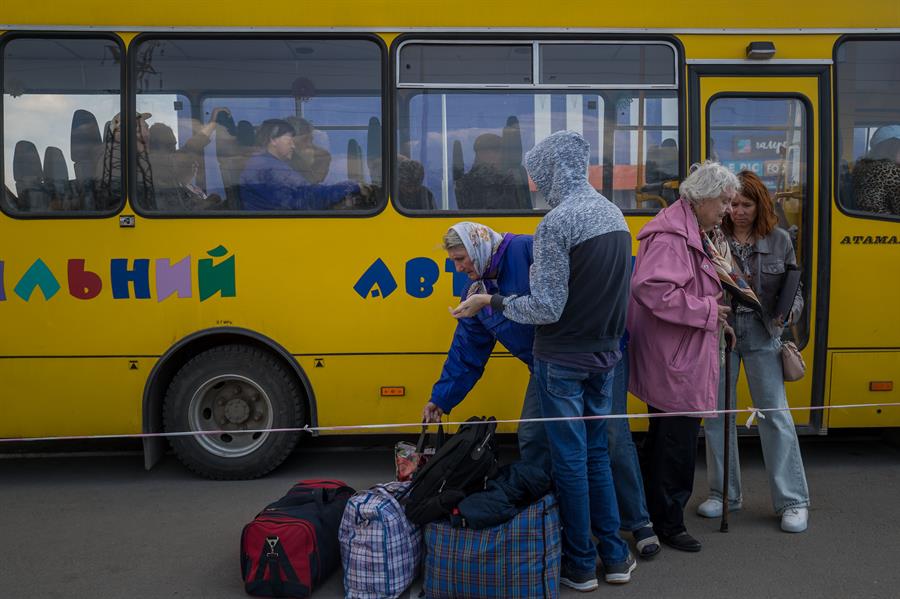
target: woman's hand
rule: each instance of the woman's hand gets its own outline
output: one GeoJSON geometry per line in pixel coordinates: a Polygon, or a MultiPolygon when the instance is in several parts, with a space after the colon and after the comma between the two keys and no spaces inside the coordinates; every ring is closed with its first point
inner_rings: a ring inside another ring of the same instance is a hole
{"type": "Polygon", "coordinates": [[[793,314],[788,315],[787,319],[782,315],[778,314],[773,320],[774,328],[783,328],[791,326],[793,323],[793,314]]]}
{"type": "Polygon", "coordinates": [[[430,423],[439,423],[443,415],[442,409],[434,403],[429,401],[425,406],[422,414],[423,422],[430,423]]]}
{"type": "Polygon", "coordinates": [[[718,313],[717,315],[717,319],[719,326],[727,325],[727,319],[731,311],[730,307],[719,304],[717,304],[718,313]]]}
{"type": "Polygon", "coordinates": [[[733,350],[736,345],[736,335],[734,330],[731,326],[726,323],[723,328],[723,332],[725,337],[726,345],[729,349],[733,350]]]}
{"type": "Polygon", "coordinates": [[[451,311],[451,315],[457,319],[462,318],[473,317],[483,308],[490,304],[491,296],[487,294],[476,294],[469,297],[455,308],[451,311]]]}

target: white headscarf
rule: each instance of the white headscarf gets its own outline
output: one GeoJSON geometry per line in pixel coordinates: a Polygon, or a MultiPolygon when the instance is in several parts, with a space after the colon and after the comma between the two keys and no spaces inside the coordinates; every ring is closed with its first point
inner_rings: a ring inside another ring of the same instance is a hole
{"type": "Polygon", "coordinates": [[[487,292],[483,277],[488,274],[486,270],[489,266],[493,255],[503,240],[503,236],[485,225],[468,221],[455,224],[450,228],[458,234],[479,278],[469,288],[467,297],[475,294],[487,292]]]}

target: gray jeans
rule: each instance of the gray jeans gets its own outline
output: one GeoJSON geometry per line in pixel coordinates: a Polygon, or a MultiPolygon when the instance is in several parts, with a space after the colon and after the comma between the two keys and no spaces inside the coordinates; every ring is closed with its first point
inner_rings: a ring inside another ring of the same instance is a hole
{"type": "MultiPolygon", "coordinates": [[[[741,312],[736,315],[735,322],[737,344],[731,355],[731,392],[734,399],[739,368],[742,361],[753,404],[757,408],[786,408],[787,404],[784,386],[779,341],[769,335],[761,321],[754,314],[741,312]]],[[[765,418],[756,419],[774,508],[779,515],[788,508],[809,506],[808,488],[794,422],[789,411],[765,412],[765,418]]],[[[711,497],[722,498],[724,450],[724,415],[708,419],[704,423],[706,439],[707,475],[711,497]]],[[[729,495],[729,504],[742,502],[742,494],[735,417],[731,421],[729,495]]],[[[721,369],[718,399],[719,410],[725,408],[725,370],[721,369]]]]}

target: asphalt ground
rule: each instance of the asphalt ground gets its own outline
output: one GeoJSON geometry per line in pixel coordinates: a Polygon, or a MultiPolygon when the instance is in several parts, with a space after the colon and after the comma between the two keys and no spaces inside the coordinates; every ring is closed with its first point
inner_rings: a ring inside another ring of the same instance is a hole
{"type": "MultiPolygon", "coordinates": [[[[264,505],[282,495],[296,479],[324,477],[342,479],[358,489],[392,478],[392,458],[389,442],[357,439],[310,441],[273,474],[256,481],[220,482],[195,478],[170,454],[151,471],[144,471],[142,457],[138,452],[79,453],[60,456],[0,455],[0,598],[245,598],[239,571],[239,539],[242,526],[264,505]]],[[[688,554],[665,548],[653,561],[639,562],[631,583],[620,587],[602,584],[593,596],[671,598],[741,597],[788,598],[900,597],[900,448],[876,438],[845,437],[801,439],[812,501],[809,531],[793,535],[781,532],[772,510],[758,439],[741,439],[745,509],[730,516],[730,533],[718,533],[718,521],[696,517],[695,508],[705,497],[705,467],[700,446],[694,492],[687,514],[687,529],[704,543],[700,554],[688,554]]],[[[312,595],[317,599],[343,596],[341,572],[337,572],[312,595]]],[[[411,597],[417,597],[422,583],[413,584],[411,597]]],[[[561,598],[583,595],[562,589],[561,598]]],[[[507,445],[506,458],[515,457],[507,445]]]]}

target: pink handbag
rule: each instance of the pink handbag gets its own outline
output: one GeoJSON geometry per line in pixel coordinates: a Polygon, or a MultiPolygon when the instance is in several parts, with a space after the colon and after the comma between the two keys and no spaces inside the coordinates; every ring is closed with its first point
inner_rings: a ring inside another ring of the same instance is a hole
{"type": "Polygon", "coordinates": [[[781,356],[783,368],[783,379],[787,382],[792,382],[802,379],[805,374],[806,368],[805,362],[799,350],[794,342],[790,341],[781,343],[781,356]]]}

